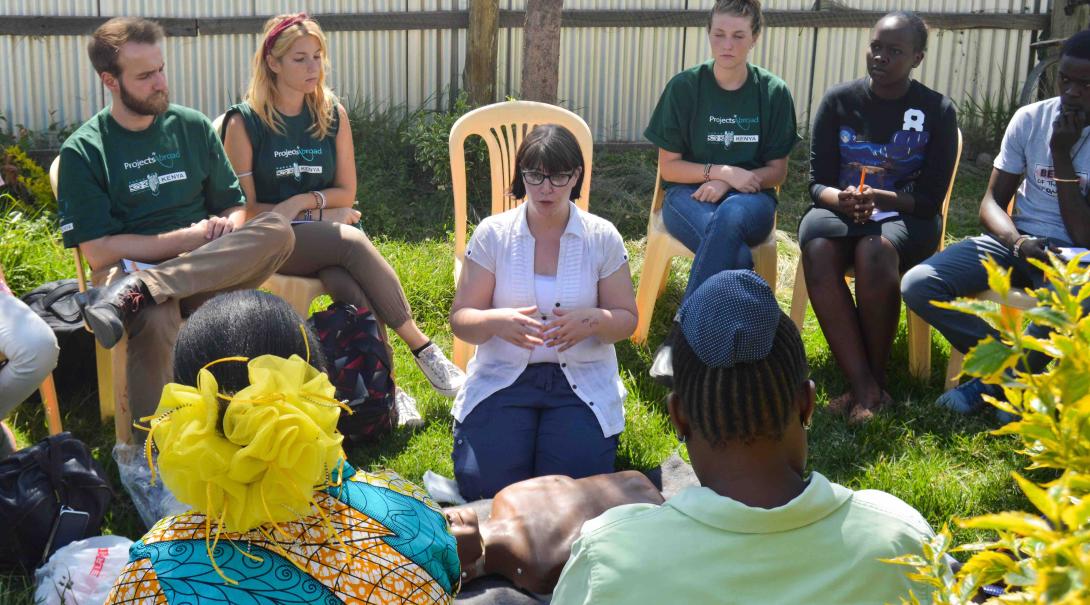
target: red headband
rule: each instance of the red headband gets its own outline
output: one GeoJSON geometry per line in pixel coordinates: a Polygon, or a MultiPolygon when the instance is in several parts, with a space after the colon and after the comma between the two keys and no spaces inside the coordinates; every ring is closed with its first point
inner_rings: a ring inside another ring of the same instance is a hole
{"type": "Polygon", "coordinates": [[[263,56],[269,55],[278,37],[287,29],[293,26],[301,23],[310,18],[304,11],[294,16],[284,19],[273,28],[266,37],[263,46],[263,56]]]}

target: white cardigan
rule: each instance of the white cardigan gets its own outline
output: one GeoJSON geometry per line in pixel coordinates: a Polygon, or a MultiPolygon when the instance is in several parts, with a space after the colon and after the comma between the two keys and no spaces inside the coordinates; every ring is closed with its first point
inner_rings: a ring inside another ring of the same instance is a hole
{"type": "MultiPolygon", "coordinates": [[[[621,235],[609,221],[580,210],[574,203],[569,202],[570,214],[568,223],[560,241],[555,307],[566,309],[598,306],[598,282],[626,265],[628,258],[621,235]]],[[[516,308],[537,305],[534,284],[534,259],[535,241],[526,222],[526,203],[517,208],[484,219],[475,230],[466,251],[466,260],[475,263],[494,274],[496,281],[491,308],[516,308]]],[[[615,349],[592,336],[558,354],[561,368],[574,392],[587,404],[598,419],[605,438],[620,433],[624,425],[623,401],[626,395],[619,373],[615,349]]],[[[513,383],[527,367],[531,351],[494,336],[478,347],[475,355],[469,363],[466,383],[455,399],[452,414],[458,422],[463,421],[482,400],[513,383]]]]}

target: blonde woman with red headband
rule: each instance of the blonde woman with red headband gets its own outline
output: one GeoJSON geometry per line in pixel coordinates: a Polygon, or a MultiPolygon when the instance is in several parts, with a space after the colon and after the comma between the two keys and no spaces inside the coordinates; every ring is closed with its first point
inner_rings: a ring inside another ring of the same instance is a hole
{"type": "Polygon", "coordinates": [[[357,185],[353,142],[347,113],[324,81],[329,67],[326,37],[316,21],[304,14],[275,16],[265,24],[263,40],[252,59],[252,76],[244,102],[227,109],[222,134],[225,149],[247,198],[247,211],[250,216],[267,211],[280,213],[295,221],[295,250],[278,272],[289,275],[317,276],[335,300],[370,309],[399,335],[413,352],[415,360],[436,391],[447,397],[455,397],[466,377],[417,326],[396,273],[357,224],[361,214],[353,208],[357,185]]]}

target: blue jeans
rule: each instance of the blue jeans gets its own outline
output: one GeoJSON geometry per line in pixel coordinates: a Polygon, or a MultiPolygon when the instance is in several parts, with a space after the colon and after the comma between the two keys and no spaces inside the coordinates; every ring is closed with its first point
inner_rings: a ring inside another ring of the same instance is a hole
{"type": "Polygon", "coordinates": [[[752,193],[729,192],[720,202],[708,203],[695,200],[691,196],[698,186],[694,185],[674,185],[667,189],[663,209],[663,219],[668,232],[694,252],[695,256],[685,294],[686,298],[708,278],[724,270],[754,268],[750,247],[765,241],[773,226],[776,208],[776,200],[768,193],[752,193]]]}
{"type": "MultiPolygon", "coordinates": [[[[965,353],[987,336],[999,337],[997,332],[981,319],[972,315],[935,307],[931,301],[947,302],[956,298],[975,294],[988,289],[987,274],[981,262],[989,254],[1001,267],[1012,269],[1011,282],[1014,287],[1042,287],[1044,275],[1024,259],[1015,257],[1006,247],[989,235],[981,235],[958,242],[912,268],[903,276],[901,284],[902,296],[906,306],[938,330],[956,350],[965,353]]],[[[1036,372],[1042,371],[1050,359],[1042,354],[1032,353],[1028,359],[1029,371],[1036,372]]],[[[1026,333],[1038,338],[1047,338],[1048,330],[1040,324],[1031,324],[1026,333]]],[[[1090,305],[1089,298],[1084,305],[1090,305]]]]}
{"type": "Polygon", "coordinates": [[[461,494],[468,500],[490,498],[506,486],[533,477],[556,474],[579,478],[613,472],[618,436],[604,437],[599,422],[587,404],[573,392],[558,364],[530,364],[513,384],[482,400],[461,423],[455,423],[453,457],[455,475],[461,494]]]}

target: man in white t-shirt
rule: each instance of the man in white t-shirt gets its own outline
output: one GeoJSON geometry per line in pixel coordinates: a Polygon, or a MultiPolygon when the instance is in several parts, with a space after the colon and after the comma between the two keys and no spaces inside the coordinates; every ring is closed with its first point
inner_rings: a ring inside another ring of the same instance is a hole
{"type": "MultiPolygon", "coordinates": [[[[1047,251],[1057,252],[1059,247],[1090,247],[1090,204],[1087,199],[1090,170],[1090,120],[1090,29],[1072,36],[1064,45],[1059,66],[1059,96],[1020,108],[1007,127],[980,210],[980,219],[986,233],[954,244],[908,271],[902,279],[902,294],[906,305],[942,333],[955,349],[964,353],[995,330],[978,318],[931,305],[934,301],[948,301],[988,289],[987,276],[981,262],[989,254],[1000,266],[1012,269],[1012,284],[1021,287],[1039,287],[1043,280],[1041,272],[1026,261],[1032,257],[1047,262],[1047,251]],[[1014,197],[1013,216],[1005,209],[1014,197]]],[[[983,407],[983,394],[1001,395],[998,388],[973,379],[941,395],[937,403],[960,413],[970,413],[983,407]]]]}

